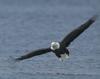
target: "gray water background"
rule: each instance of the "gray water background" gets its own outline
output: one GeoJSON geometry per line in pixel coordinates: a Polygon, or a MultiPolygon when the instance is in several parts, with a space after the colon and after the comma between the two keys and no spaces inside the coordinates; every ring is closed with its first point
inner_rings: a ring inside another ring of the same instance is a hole
{"type": "Polygon", "coordinates": [[[100,0],[0,0],[0,79],[100,79],[100,40],[100,20],[97,21],[87,30],[70,45],[68,49],[69,49],[70,53],[70,58],[64,61],[65,62],[60,62],[56,56],[52,53],[51,52],[47,54],[32,58],[33,59],[26,60],[18,63],[14,63],[12,58],[10,57],[17,57],[27,53],[30,51],[35,50],[39,48],[44,48],[48,46],[50,46],[51,41],[58,41],[62,40],[65,35],[69,33],[69,32],[83,23],[96,13],[100,14],[100,0]]]}

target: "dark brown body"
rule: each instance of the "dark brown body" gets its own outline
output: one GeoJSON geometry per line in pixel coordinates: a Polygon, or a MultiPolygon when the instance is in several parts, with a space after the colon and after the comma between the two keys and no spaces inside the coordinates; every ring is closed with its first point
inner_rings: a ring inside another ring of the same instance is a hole
{"type": "Polygon", "coordinates": [[[66,53],[69,57],[69,52],[67,48],[61,48],[51,51],[56,54],[55,55],[59,58],[61,57],[61,54],[65,54],[66,53]]]}

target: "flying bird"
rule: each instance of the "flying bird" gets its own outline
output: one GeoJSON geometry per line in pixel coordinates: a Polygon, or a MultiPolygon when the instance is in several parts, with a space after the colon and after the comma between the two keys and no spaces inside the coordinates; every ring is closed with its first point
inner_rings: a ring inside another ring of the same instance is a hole
{"type": "Polygon", "coordinates": [[[50,46],[48,48],[44,48],[40,49],[30,52],[29,53],[19,57],[15,58],[16,61],[20,61],[26,59],[28,59],[32,57],[40,55],[45,54],[49,52],[53,52],[59,59],[61,61],[62,61],[66,58],[69,58],[69,51],[67,47],[71,44],[72,40],[73,41],[81,34],[90,26],[92,25],[90,24],[93,24],[96,20],[98,16],[96,15],[95,15],[92,17],[84,23],[82,24],[67,35],[65,37],[61,42],[52,42],[50,46]]]}

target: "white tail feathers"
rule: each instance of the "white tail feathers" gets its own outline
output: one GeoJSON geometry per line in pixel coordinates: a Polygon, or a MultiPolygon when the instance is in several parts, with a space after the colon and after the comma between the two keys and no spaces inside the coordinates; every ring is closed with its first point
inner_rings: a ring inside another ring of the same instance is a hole
{"type": "Polygon", "coordinates": [[[68,59],[70,57],[65,53],[60,55],[62,56],[58,59],[61,61],[65,60],[63,59],[68,59]]]}

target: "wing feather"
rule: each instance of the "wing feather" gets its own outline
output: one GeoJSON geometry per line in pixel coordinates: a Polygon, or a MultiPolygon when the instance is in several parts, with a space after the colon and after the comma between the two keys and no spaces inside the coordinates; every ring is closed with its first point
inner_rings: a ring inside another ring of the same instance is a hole
{"type": "Polygon", "coordinates": [[[97,18],[97,15],[94,16],[87,21],[83,24],[74,30],[70,33],[61,41],[61,45],[65,47],[69,46],[70,43],[76,38],[83,32],[92,24],[94,23],[97,18]]]}
{"type": "Polygon", "coordinates": [[[45,48],[43,49],[39,49],[35,51],[33,51],[27,54],[17,58],[14,60],[22,60],[30,58],[36,56],[41,55],[52,51],[51,50],[50,48],[45,48]]]}

